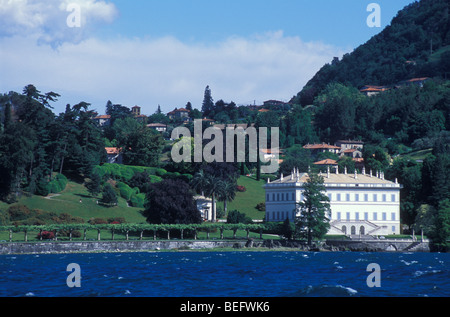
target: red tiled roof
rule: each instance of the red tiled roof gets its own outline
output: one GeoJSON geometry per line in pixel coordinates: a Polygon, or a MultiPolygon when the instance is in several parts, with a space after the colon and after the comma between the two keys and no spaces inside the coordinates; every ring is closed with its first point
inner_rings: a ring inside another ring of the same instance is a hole
{"type": "Polygon", "coordinates": [[[336,165],[338,164],[337,161],[330,159],[327,159],[314,163],[316,165],[336,165]]]}
{"type": "Polygon", "coordinates": [[[322,143],[324,144],[309,144],[304,146],[303,148],[306,149],[340,149],[340,147],[334,146],[328,144],[322,143]]]}
{"type": "Polygon", "coordinates": [[[111,147],[105,147],[105,149],[108,155],[116,155],[120,153],[121,152],[121,148],[111,147]]]}
{"type": "Polygon", "coordinates": [[[109,115],[101,115],[94,118],[95,119],[109,119],[112,117],[109,115]]]}

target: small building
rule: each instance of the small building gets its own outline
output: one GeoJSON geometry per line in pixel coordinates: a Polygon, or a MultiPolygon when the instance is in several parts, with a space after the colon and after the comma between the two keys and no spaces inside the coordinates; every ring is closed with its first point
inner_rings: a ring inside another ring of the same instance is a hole
{"type": "Polygon", "coordinates": [[[332,159],[324,159],[326,160],[318,161],[313,164],[321,168],[326,168],[330,167],[330,168],[334,169],[338,167],[338,162],[332,159]]]}
{"type": "Polygon", "coordinates": [[[147,127],[157,131],[160,132],[166,132],[167,130],[167,126],[166,124],[158,123],[150,123],[152,124],[148,124],[147,127]]]}
{"type": "Polygon", "coordinates": [[[390,88],[385,86],[378,86],[370,85],[366,85],[360,89],[360,92],[370,97],[386,91],[390,90],[390,88]]]}
{"type": "Polygon", "coordinates": [[[117,164],[123,164],[123,157],[121,149],[116,147],[106,147],[105,150],[106,150],[108,163],[117,164]]]}
{"type": "Polygon", "coordinates": [[[132,115],[136,116],[140,116],[141,114],[141,107],[137,106],[133,106],[135,107],[132,107],[132,115]]]}
{"type": "Polygon", "coordinates": [[[357,149],[361,151],[364,147],[364,143],[363,141],[355,140],[337,140],[339,141],[335,142],[335,146],[339,147],[342,151],[347,150],[353,149],[357,149]]]}
{"type": "Polygon", "coordinates": [[[98,116],[97,116],[92,119],[97,125],[101,127],[108,126],[111,124],[111,116],[109,115],[100,115],[98,116]]]}
{"type": "MultiPolygon", "coordinates": [[[[329,168],[326,173],[322,174],[331,210],[329,234],[344,235],[383,235],[400,234],[400,191],[402,187],[397,181],[394,182],[384,179],[384,174],[379,172],[373,175],[372,170],[368,175],[363,168],[362,174],[354,173],[349,174],[336,172],[331,173],[329,168]]],[[[303,185],[309,178],[308,173],[300,173],[295,169],[290,175],[282,176],[277,181],[269,182],[264,186],[266,195],[266,214],[265,221],[270,222],[282,222],[288,218],[292,223],[299,214],[298,203],[304,200],[303,191],[303,185]]]]}
{"type": "Polygon", "coordinates": [[[339,153],[341,149],[340,147],[328,144],[323,143],[321,144],[308,144],[303,147],[305,149],[306,149],[310,150],[312,155],[316,155],[320,153],[329,152],[336,154],[340,154],[339,153]]]}
{"type": "Polygon", "coordinates": [[[190,111],[184,108],[180,108],[180,109],[175,108],[175,109],[167,114],[168,118],[172,120],[182,119],[184,121],[189,121],[190,117],[189,118],[190,112],[190,111]]]}
{"type": "Polygon", "coordinates": [[[205,221],[212,221],[212,199],[202,196],[197,196],[193,198],[196,202],[197,208],[200,211],[202,219],[205,221]]]}

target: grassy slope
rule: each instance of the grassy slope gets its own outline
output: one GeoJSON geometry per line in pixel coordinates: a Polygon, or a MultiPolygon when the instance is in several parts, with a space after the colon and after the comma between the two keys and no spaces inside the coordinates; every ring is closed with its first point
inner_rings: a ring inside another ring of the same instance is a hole
{"type": "MultiPolygon", "coordinates": [[[[31,209],[38,209],[57,213],[55,214],[67,213],[73,216],[82,218],[87,221],[92,218],[100,218],[123,217],[130,223],[145,223],[145,219],[140,212],[143,208],[138,208],[128,207],[126,202],[123,198],[119,198],[119,203],[118,207],[108,208],[96,204],[97,199],[90,196],[86,189],[83,185],[70,181],[63,192],[57,195],[52,196],[52,198],[39,196],[23,197],[15,204],[20,204],[25,205],[31,209]]],[[[260,211],[255,208],[258,203],[265,202],[264,181],[257,181],[253,178],[242,176],[238,181],[238,185],[245,186],[247,190],[246,192],[238,192],[234,201],[228,203],[228,210],[238,210],[245,213],[253,219],[264,219],[265,213],[260,211]]],[[[10,205],[0,202],[0,209],[7,209],[10,205]]],[[[223,208],[223,202],[218,204],[223,208]]]]}
{"type": "MultiPolygon", "coordinates": [[[[107,208],[96,204],[97,199],[90,196],[83,185],[73,182],[69,182],[65,190],[59,194],[50,199],[40,196],[22,197],[17,204],[25,205],[32,209],[39,209],[47,211],[54,212],[58,214],[65,213],[88,220],[92,218],[100,218],[123,217],[130,223],[144,223],[145,219],[139,212],[142,208],[127,207],[125,199],[119,198],[119,204],[117,207],[107,208]],[[80,198],[82,202],[80,204],[80,198]]],[[[0,205],[0,208],[4,209],[8,208],[8,205],[0,205]]]]}
{"type": "MultiPolygon", "coordinates": [[[[253,219],[258,220],[262,220],[265,216],[265,212],[260,211],[255,208],[258,203],[265,202],[265,192],[263,186],[266,183],[263,181],[257,181],[253,178],[245,176],[241,176],[238,181],[238,185],[245,186],[247,190],[244,192],[237,192],[236,197],[234,201],[228,203],[228,212],[235,209],[246,214],[253,219]]],[[[223,209],[223,203],[219,203],[219,207],[220,205],[223,209]]]]}

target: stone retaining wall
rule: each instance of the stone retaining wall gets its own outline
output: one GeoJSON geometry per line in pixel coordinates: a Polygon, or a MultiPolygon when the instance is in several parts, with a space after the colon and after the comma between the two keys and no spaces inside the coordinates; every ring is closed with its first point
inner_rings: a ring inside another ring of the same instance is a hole
{"type": "Polygon", "coordinates": [[[0,254],[41,254],[64,253],[116,252],[140,252],[164,250],[198,250],[228,248],[249,248],[253,249],[262,248],[276,249],[281,248],[287,248],[300,251],[340,251],[385,252],[391,251],[396,252],[430,252],[429,242],[389,240],[365,240],[361,241],[353,240],[330,240],[310,248],[303,242],[296,241],[276,240],[255,240],[251,239],[247,241],[230,240],[204,241],[178,241],[174,240],[154,241],[112,241],[52,242],[30,243],[0,243],[0,254]]]}
{"type": "Polygon", "coordinates": [[[423,241],[409,240],[327,240],[326,245],[330,247],[332,251],[356,251],[379,252],[430,252],[430,245],[428,240],[423,241]]]}

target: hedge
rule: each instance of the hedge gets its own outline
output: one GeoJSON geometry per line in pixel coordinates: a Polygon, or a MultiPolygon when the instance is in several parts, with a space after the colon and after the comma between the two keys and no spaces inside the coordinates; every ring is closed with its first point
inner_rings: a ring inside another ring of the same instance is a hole
{"type": "MultiPolygon", "coordinates": [[[[102,164],[104,165],[94,167],[93,172],[97,174],[102,178],[111,178],[118,181],[127,182],[137,173],[147,172],[151,176],[157,177],[161,177],[167,173],[167,171],[161,168],[151,167],[131,166],[116,164],[108,163],[102,164]]],[[[154,178],[156,182],[160,178],[154,178]]]]}
{"type": "Polygon", "coordinates": [[[142,240],[144,230],[154,232],[154,238],[157,231],[164,231],[168,233],[167,236],[170,240],[170,231],[174,230],[178,230],[182,232],[186,230],[190,230],[197,232],[200,230],[205,230],[208,232],[215,230],[220,230],[222,240],[223,238],[223,230],[232,230],[234,239],[236,236],[236,230],[243,230],[247,231],[247,238],[250,231],[258,231],[261,235],[265,227],[265,224],[228,224],[214,223],[192,224],[157,225],[157,224],[123,224],[67,224],[47,225],[37,226],[33,225],[25,226],[0,226],[0,231],[9,231],[9,238],[12,242],[12,233],[24,233],[24,237],[25,241],[28,241],[28,232],[39,232],[42,237],[42,232],[54,232],[56,241],[58,237],[58,232],[69,232],[69,238],[72,239],[72,233],[75,231],[84,231],[84,239],[86,239],[86,230],[98,230],[98,240],[100,240],[100,230],[111,230],[113,239],[114,239],[114,232],[119,233],[125,233],[128,240],[128,233],[139,233],[142,240]]]}

